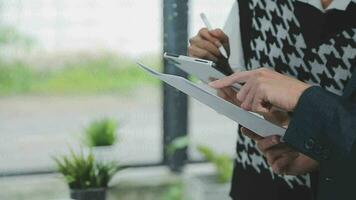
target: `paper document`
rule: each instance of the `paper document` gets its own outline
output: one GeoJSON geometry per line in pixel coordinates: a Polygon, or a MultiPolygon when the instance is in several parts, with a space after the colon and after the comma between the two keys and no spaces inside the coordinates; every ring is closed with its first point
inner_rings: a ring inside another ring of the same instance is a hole
{"type": "Polygon", "coordinates": [[[249,112],[244,110],[237,106],[225,100],[196,84],[191,82],[185,78],[173,75],[159,73],[148,67],[140,63],[138,63],[140,67],[150,74],[166,83],[210,107],[219,113],[224,115],[234,121],[256,133],[263,137],[274,135],[284,136],[286,129],[278,126],[272,123],[249,112]]]}

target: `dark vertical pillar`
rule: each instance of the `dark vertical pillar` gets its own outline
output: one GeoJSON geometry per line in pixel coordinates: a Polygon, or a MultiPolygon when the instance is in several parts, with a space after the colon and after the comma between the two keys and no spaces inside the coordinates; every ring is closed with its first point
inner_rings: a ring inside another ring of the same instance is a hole
{"type": "MultiPolygon", "coordinates": [[[[164,138],[163,136],[164,150],[164,163],[169,166],[172,171],[176,172],[180,172],[187,158],[187,154],[186,149],[180,150],[174,153],[174,155],[168,156],[165,152],[166,147],[171,141],[178,137],[185,136],[187,133],[188,119],[187,115],[188,107],[186,95],[164,83],[163,87],[164,93],[163,123],[164,138]]],[[[187,54],[188,26],[188,0],[163,0],[164,39],[164,52],[166,52],[183,55],[187,54]]],[[[166,61],[164,61],[164,73],[173,74],[185,77],[187,77],[186,73],[185,73],[166,61]]]]}

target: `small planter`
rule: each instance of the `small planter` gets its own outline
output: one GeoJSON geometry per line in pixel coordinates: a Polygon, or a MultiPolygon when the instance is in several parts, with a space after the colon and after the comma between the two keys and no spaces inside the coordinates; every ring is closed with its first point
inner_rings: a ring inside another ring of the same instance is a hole
{"type": "Polygon", "coordinates": [[[217,180],[217,176],[214,174],[203,174],[185,178],[185,198],[183,199],[196,200],[230,200],[229,196],[230,188],[230,183],[219,183],[217,180]]]}
{"type": "Polygon", "coordinates": [[[77,200],[106,200],[106,195],[107,189],[105,188],[92,188],[94,189],[76,190],[71,190],[70,193],[71,198],[77,200]]]}
{"type": "Polygon", "coordinates": [[[118,154],[115,154],[115,146],[113,145],[111,146],[106,146],[94,147],[92,148],[92,152],[94,156],[94,157],[97,161],[102,162],[112,161],[116,160],[114,156],[118,154]]]}

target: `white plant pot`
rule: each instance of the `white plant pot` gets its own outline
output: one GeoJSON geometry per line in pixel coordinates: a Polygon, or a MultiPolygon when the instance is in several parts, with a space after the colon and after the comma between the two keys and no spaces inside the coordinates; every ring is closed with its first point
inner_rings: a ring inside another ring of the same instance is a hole
{"type": "Polygon", "coordinates": [[[218,183],[216,174],[200,174],[202,175],[197,175],[189,177],[186,177],[184,180],[185,184],[184,197],[185,200],[232,200],[229,196],[230,188],[230,183],[218,183]]]}
{"type": "Polygon", "coordinates": [[[108,162],[115,161],[117,157],[117,155],[115,153],[115,146],[113,145],[111,146],[106,146],[94,147],[92,148],[92,152],[94,156],[95,159],[100,162],[108,162]]]}

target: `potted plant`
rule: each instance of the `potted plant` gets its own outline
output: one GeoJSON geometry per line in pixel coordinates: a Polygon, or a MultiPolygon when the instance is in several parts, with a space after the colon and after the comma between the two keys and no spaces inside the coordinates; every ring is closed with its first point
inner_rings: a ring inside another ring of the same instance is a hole
{"type": "Polygon", "coordinates": [[[215,199],[224,200],[229,200],[230,181],[232,176],[233,163],[230,157],[226,155],[222,154],[218,154],[208,147],[206,146],[200,145],[196,148],[208,162],[212,163],[215,169],[215,172],[204,173],[196,174],[192,176],[186,178],[186,189],[185,195],[187,199],[194,200],[217,200],[215,199]]]}
{"type": "Polygon", "coordinates": [[[54,158],[58,171],[62,174],[70,189],[70,198],[78,200],[106,200],[106,193],[108,186],[108,184],[111,179],[118,170],[118,166],[113,163],[108,163],[96,162],[94,157],[91,152],[86,155],[83,152],[75,154],[71,149],[70,154],[71,155],[58,157],[54,158]]]}
{"type": "Polygon", "coordinates": [[[113,151],[113,147],[117,140],[117,131],[119,124],[115,121],[111,119],[107,118],[102,118],[104,119],[96,120],[90,123],[88,127],[85,128],[84,135],[84,141],[87,146],[92,149],[94,156],[97,160],[112,160],[112,156],[114,155],[113,151]]]}
{"type": "MultiPolygon", "coordinates": [[[[232,175],[233,163],[231,158],[227,155],[215,153],[213,149],[203,145],[197,145],[196,147],[198,151],[203,157],[207,161],[213,165],[215,169],[215,171],[207,173],[202,173],[190,175],[184,177],[184,184],[185,188],[184,195],[184,199],[193,200],[213,200],[220,199],[218,200],[230,199],[229,196],[230,182],[232,175]]],[[[181,137],[172,141],[166,150],[166,151],[170,156],[176,151],[187,147],[189,143],[188,137],[181,137]]]]}

